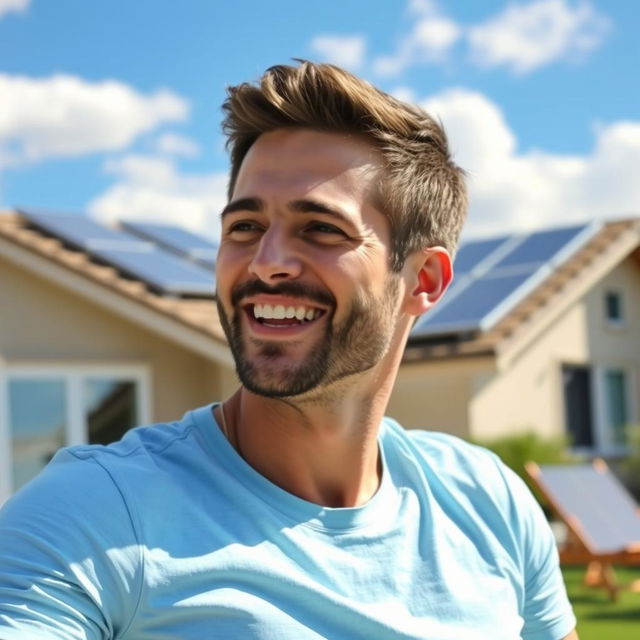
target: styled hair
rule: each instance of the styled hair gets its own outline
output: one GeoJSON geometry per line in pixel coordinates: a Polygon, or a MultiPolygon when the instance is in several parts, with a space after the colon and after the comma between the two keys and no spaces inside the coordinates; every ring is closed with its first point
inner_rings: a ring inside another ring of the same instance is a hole
{"type": "Polygon", "coordinates": [[[391,269],[399,271],[410,253],[432,246],[443,246],[453,255],[466,214],[467,202],[464,173],[451,159],[445,133],[441,125],[422,109],[399,100],[346,71],[333,65],[299,61],[298,66],[280,65],[269,68],[256,84],[244,83],[230,88],[222,108],[224,113],[223,130],[228,137],[227,144],[230,153],[231,167],[228,193],[231,198],[243,159],[252,145],[260,135],[277,129],[299,127],[334,133],[360,134],[369,140],[382,154],[384,171],[377,188],[377,201],[390,220],[391,236],[391,269]]]}

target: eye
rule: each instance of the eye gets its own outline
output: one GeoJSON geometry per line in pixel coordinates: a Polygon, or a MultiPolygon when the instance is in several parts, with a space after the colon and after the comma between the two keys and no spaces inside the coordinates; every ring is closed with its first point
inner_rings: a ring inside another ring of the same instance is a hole
{"type": "Polygon", "coordinates": [[[307,228],[308,231],[315,233],[326,235],[336,235],[345,236],[346,234],[339,228],[335,226],[328,223],[320,222],[315,222],[310,224],[307,228]]]}
{"type": "Polygon", "coordinates": [[[227,235],[241,235],[255,233],[260,231],[261,227],[256,223],[252,221],[245,220],[242,220],[231,223],[228,227],[226,231],[227,235]]]}

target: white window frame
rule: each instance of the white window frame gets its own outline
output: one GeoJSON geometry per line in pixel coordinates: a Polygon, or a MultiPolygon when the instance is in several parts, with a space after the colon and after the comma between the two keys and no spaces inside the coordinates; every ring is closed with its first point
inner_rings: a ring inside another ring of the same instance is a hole
{"type": "Polygon", "coordinates": [[[12,466],[8,384],[10,380],[63,379],[66,384],[68,419],[67,429],[65,433],[65,446],[86,444],[88,440],[88,427],[82,402],[82,384],[87,378],[100,377],[128,380],[135,382],[136,416],[135,424],[147,424],[151,422],[151,377],[149,365],[138,364],[88,363],[71,363],[42,362],[25,364],[21,363],[13,364],[0,362],[0,505],[12,494],[12,466]]]}
{"type": "Polygon", "coordinates": [[[629,423],[634,423],[638,421],[638,406],[634,393],[636,378],[635,368],[626,363],[609,363],[593,366],[594,377],[595,411],[594,415],[597,446],[599,454],[611,456],[623,456],[629,454],[626,446],[613,443],[611,427],[609,423],[609,410],[606,383],[606,374],[611,371],[623,371],[625,381],[625,396],[627,404],[626,410],[629,423]]]}

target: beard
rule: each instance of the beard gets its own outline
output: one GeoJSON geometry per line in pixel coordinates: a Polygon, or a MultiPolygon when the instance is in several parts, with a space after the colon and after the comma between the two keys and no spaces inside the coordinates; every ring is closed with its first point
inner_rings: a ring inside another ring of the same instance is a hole
{"type": "Polygon", "coordinates": [[[299,396],[313,390],[373,368],[387,352],[393,335],[398,287],[398,276],[389,275],[382,295],[360,294],[353,299],[344,320],[338,325],[333,325],[333,311],[325,319],[325,331],[302,360],[294,364],[286,362],[288,346],[278,341],[251,339],[259,354],[252,359],[247,352],[246,339],[242,330],[242,312],[239,303],[242,298],[261,293],[281,294],[316,302],[335,310],[335,299],[326,291],[287,281],[272,288],[260,281],[251,281],[238,286],[232,291],[231,300],[234,312],[230,320],[218,297],[217,304],[220,319],[235,361],[237,374],[244,387],[259,395],[274,398],[299,396]]]}

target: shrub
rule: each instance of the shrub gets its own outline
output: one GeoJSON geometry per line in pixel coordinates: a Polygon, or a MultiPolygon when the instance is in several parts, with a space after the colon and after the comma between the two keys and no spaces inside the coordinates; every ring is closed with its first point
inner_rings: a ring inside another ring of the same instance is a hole
{"type": "Polygon", "coordinates": [[[627,426],[626,437],[629,452],[629,456],[622,461],[619,466],[621,479],[633,494],[636,500],[640,502],[640,424],[627,426]]]}

